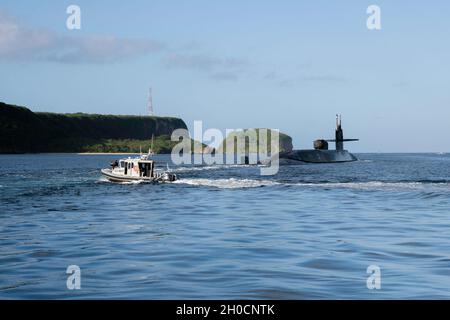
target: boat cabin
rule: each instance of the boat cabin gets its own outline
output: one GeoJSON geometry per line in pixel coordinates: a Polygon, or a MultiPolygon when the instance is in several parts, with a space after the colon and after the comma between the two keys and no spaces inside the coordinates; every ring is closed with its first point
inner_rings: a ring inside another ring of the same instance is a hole
{"type": "Polygon", "coordinates": [[[112,172],[114,173],[131,177],[146,177],[150,178],[154,177],[154,160],[134,159],[130,158],[128,159],[122,159],[112,164],[112,172]]]}

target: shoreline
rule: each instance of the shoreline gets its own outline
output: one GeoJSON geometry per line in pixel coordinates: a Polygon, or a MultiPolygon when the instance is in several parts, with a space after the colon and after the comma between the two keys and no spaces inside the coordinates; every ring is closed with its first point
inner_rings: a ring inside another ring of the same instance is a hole
{"type": "Polygon", "coordinates": [[[124,153],[116,152],[112,153],[102,152],[86,152],[84,153],[74,153],[77,155],[138,155],[141,153],[124,153]]]}

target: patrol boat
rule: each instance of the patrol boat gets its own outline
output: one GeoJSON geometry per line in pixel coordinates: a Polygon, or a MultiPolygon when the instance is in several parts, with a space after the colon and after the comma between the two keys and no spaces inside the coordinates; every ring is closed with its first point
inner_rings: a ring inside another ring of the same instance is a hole
{"type": "Polygon", "coordinates": [[[172,182],[178,179],[177,178],[176,174],[170,172],[169,170],[165,171],[155,169],[155,161],[150,158],[153,154],[150,149],[148,155],[141,155],[140,157],[132,158],[131,157],[114,161],[110,164],[111,168],[102,169],[101,172],[109,181],[116,182],[135,182],[139,181],[146,182],[172,182]]]}

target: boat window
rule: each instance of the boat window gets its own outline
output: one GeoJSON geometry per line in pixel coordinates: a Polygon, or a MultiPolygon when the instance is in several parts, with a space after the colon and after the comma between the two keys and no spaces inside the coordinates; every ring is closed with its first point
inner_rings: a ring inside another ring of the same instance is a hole
{"type": "Polygon", "coordinates": [[[147,177],[151,177],[152,176],[151,173],[151,165],[150,163],[146,163],[145,173],[147,177]]]}

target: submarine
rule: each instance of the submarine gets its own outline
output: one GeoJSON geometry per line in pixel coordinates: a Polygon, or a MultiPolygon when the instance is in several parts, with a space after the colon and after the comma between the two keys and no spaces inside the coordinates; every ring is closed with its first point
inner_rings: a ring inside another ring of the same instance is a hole
{"type": "Polygon", "coordinates": [[[358,161],[357,157],[348,151],[344,149],[344,142],[359,141],[359,139],[344,139],[342,127],[342,119],[341,115],[336,115],[336,122],[335,139],[318,139],[313,142],[314,149],[302,150],[296,150],[281,152],[279,154],[279,158],[280,164],[298,164],[299,162],[308,163],[336,163],[358,161]],[[328,148],[329,142],[335,142],[335,150],[329,150],[328,148]]]}

